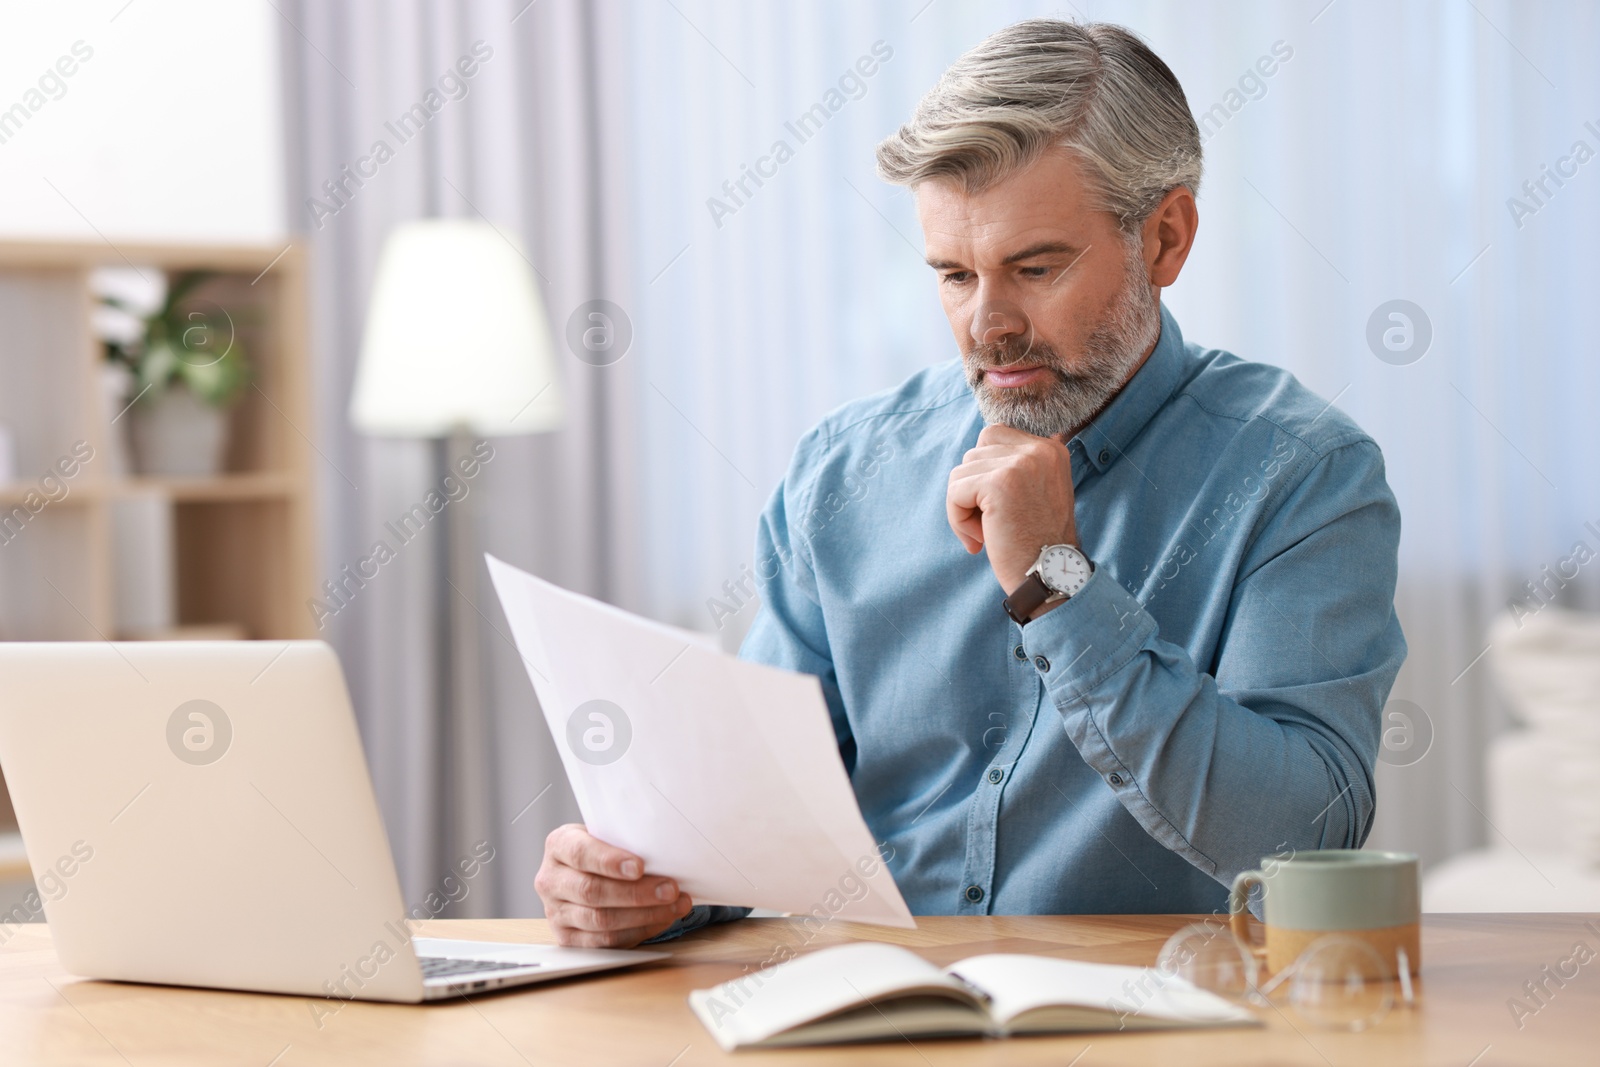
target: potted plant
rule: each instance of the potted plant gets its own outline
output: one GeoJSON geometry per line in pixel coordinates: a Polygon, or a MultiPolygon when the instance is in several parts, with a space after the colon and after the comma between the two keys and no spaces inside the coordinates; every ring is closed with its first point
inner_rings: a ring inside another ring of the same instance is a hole
{"type": "Polygon", "coordinates": [[[221,471],[227,443],[229,409],[238,401],[250,380],[250,369],[231,315],[212,301],[208,311],[183,303],[212,273],[199,271],[177,274],[156,310],[146,313],[116,295],[102,295],[102,302],[140,325],[104,342],[109,362],[123,367],[129,380],[131,440],[135,470],[142,475],[209,476],[221,471]]]}

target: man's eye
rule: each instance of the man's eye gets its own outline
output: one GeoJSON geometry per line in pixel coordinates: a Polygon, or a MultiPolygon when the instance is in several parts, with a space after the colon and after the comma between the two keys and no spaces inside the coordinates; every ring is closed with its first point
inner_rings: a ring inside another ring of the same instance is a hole
{"type": "Polygon", "coordinates": [[[942,276],[942,280],[947,283],[954,284],[960,284],[969,280],[971,276],[970,272],[962,271],[947,272],[942,276]]]}
{"type": "Polygon", "coordinates": [[[1042,279],[1048,277],[1051,273],[1053,268],[1046,266],[1034,266],[1021,268],[1021,273],[1026,277],[1042,279]]]}

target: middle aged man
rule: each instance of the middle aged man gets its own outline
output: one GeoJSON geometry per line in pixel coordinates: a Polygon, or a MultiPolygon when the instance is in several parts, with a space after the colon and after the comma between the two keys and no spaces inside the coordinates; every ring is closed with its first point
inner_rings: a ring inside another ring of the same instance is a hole
{"type": "MultiPolygon", "coordinates": [[[[756,559],[763,605],[741,655],[819,676],[859,805],[915,914],[1204,912],[1223,907],[1230,878],[1276,850],[1360,846],[1371,827],[1381,709],[1406,652],[1393,604],[1400,519],[1377,446],[1353,421],[1279,369],[1187,343],[1158,295],[1177,280],[1196,235],[1201,156],[1197,127],[1171,70],[1126,29],[1039,19],[1004,28],[958,60],[877,154],[882,175],[914,190],[928,258],[962,356],[831,414],[804,437],[759,526],[756,559]]],[[[694,907],[672,880],[648,874],[639,859],[569,825],[551,834],[536,885],[563,944],[628,945],[744,913],[741,909],[694,907]]]]}

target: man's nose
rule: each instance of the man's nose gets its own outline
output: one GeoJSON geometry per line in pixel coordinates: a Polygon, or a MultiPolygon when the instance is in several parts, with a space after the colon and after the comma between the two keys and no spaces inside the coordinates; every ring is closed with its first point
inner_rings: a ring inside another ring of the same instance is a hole
{"type": "Polygon", "coordinates": [[[971,336],[976,343],[994,345],[1003,344],[1015,338],[1026,341],[1032,334],[1031,320],[1019,304],[1001,297],[989,296],[981,299],[974,313],[970,326],[971,336]]]}

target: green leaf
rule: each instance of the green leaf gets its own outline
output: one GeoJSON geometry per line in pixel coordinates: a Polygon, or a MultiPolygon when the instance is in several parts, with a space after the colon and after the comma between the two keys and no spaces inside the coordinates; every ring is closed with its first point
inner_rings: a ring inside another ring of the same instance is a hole
{"type": "Polygon", "coordinates": [[[232,403],[248,383],[248,371],[236,345],[227,354],[212,362],[198,363],[179,360],[177,375],[198,397],[212,406],[223,407],[232,403]]]}
{"type": "MultiPolygon", "coordinates": [[[[184,312],[179,305],[199,286],[214,275],[211,271],[193,271],[176,274],[171,280],[163,306],[144,320],[146,337],[142,346],[107,346],[109,359],[125,361],[135,372],[135,383],[138,393],[150,399],[176,382],[191,390],[199,399],[215,407],[227,407],[237,400],[252,378],[249,362],[237,337],[236,324],[225,311],[220,317],[195,308],[184,312]]],[[[118,303],[113,298],[106,298],[106,304],[118,303]]]]}
{"type": "Polygon", "coordinates": [[[180,362],[171,345],[164,339],[152,338],[147,344],[137,369],[137,381],[138,391],[142,392],[149,386],[154,393],[164,389],[177,372],[180,362]]]}

